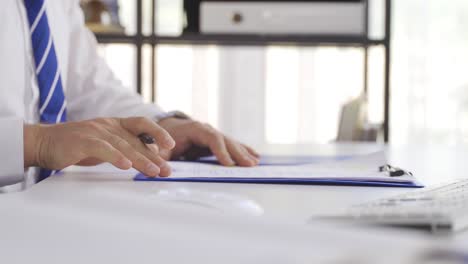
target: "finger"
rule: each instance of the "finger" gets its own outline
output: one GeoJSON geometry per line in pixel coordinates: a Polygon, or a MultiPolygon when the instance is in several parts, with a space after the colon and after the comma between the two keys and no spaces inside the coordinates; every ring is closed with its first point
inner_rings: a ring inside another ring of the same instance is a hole
{"type": "Polygon", "coordinates": [[[160,151],[157,145],[153,144],[149,145],[144,145],[145,149],[146,147],[148,152],[149,151],[151,156],[156,156],[160,155],[160,151]]]}
{"type": "Polygon", "coordinates": [[[171,168],[168,162],[160,155],[157,155],[153,154],[157,152],[158,152],[157,147],[158,146],[152,145],[148,145],[146,146],[152,154],[148,156],[150,160],[156,164],[160,169],[160,173],[159,176],[166,177],[170,176],[171,172],[171,168]],[[151,149],[156,149],[156,152],[153,150],[151,149]]]}
{"type": "Polygon", "coordinates": [[[260,155],[254,150],[250,147],[244,144],[241,144],[242,147],[249,155],[255,162],[256,164],[254,165],[258,165],[260,162],[260,155]]]}
{"type": "Polygon", "coordinates": [[[172,171],[172,170],[168,162],[165,161],[162,157],[158,156],[155,161],[155,163],[159,166],[160,170],[160,172],[159,176],[163,177],[167,177],[171,175],[172,171]]]}
{"type": "MultiPolygon", "coordinates": [[[[138,138],[126,131],[122,132],[122,139],[126,141],[131,147],[139,153],[144,156],[158,167],[160,171],[159,176],[167,177],[171,174],[171,170],[170,166],[159,154],[160,150],[156,144],[145,144],[138,138]]],[[[116,136],[114,135],[108,134],[111,137],[116,136]]],[[[152,174],[147,176],[153,176],[152,174]]]]}
{"type": "Polygon", "coordinates": [[[134,168],[144,174],[151,177],[155,177],[159,175],[161,169],[157,165],[136,149],[128,142],[125,139],[115,135],[108,135],[108,141],[126,157],[132,162],[134,168]]]}
{"type": "MultiPolygon", "coordinates": [[[[140,140],[137,138],[128,133],[128,135],[124,136],[124,139],[137,151],[143,155],[154,163],[161,169],[165,167],[169,168],[169,166],[165,160],[161,157],[159,147],[155,144],[145,144],[140,140]]],[[[167,170],[164,171],[167,172],[167,170]]]]}
{"type": "Polygon", "coordinates": [[[168,149],[173,149],[175,146],[175,142],[168,132],[153,121],[147,118],[137,117],[132,118],[126,118],[120,119],[121,125],[135,136],[137,136],[142,133],[146,133],[151,136],[155,138],[156,142],[161,148],[168,149]]]}
{"type": "Polygon", "coordinates": [[[226,166],[234,166],[235,163],[230,154],[226,145],[224,136],[211,127],[194,121],[193,126],[193,132],[189,134],[190,139],[197,145],[203,147],[205,146],[209,148],[212,153],[218,160],[221,165],[226,166]]]}
{"type": "Polygon", "coordinates": [[[224,136],[218,133],[214,135],[211,133],[206,133],[206,136],[210,137],[208,140],[208,146],[213,154],[218,160],[221,165],[226,166],[234,166],[235,164],[228,151],[228,149],[225,142],[224,136]]]}
{"type": "Polygon", "coordinates": [[[247,148],[242,144],[238,143],[239,144],[241,149],[244,154],[248,156],[253,163],[253,166],[257,166],[258,165],[260,160],[249,152],[247,148]]]}
{"type": "Polygon", "coordinates": [[[260,158],[260,154],[251,147],[247,145],[243,144],[242,145],[249,153],[250,154],[256,158],[258,159],[260,158]]]}
{"type": "Polygon", "coordinates": [[[126,170],[132,168],[132,163],[126,156],[113,146],[109,143],[103,140],[91,138],[92,139],[88,139],[81,144],[81,151],[86,157],[93,158],[100,160],[104,162],[108,162],[120,169],[126,170]]]}
{"type": "Polygon", "coordinates": [[[244,153],[249,156],[254,163],[254,166],[256,166],[260,163],[260,159],[255,156],[249,152],[249,150],[242,144],[240,144],[241,147],[244,153]]]}
{"type": "Polygon", "coordinates": [[[138,137],[136,137],[127,131],[124,131],[121,136],[124,139],[133,147],[138,151],[144,155],[149,158],[159,155],[160,151],[159,146],[156,144],[146,144],[141,141],[138,137]]]}
{"type": "Polygon", "coordinates": [[[164,149],[160,151],[159,154],[164,160],[169,161],[171,158],[171,154],[173,153],[169,150],[164,150],[164,149]]]}
{"type": "Polygon", "coordinates": [[[247,152],[247,151],[242,148],[240,144],[232,140],[228,139],[226,139],[226,144],[229,152],[233,158],[237,165],[247,167],[253,166],[255,165],[255,161],[247,152]]]}

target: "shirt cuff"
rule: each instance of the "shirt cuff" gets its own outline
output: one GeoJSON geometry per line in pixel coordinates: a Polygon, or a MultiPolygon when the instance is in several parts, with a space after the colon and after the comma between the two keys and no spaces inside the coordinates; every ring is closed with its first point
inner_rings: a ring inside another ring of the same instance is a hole
{"type": "Polygon", "coordinates": [[[15,184],[24,181],[24,172],[23,127],[23,120],[16,118],[0,118],[0,122],[2,126],[0,133],[0,154],[1,165],[0,168],[0,187],[15,184]]]}
{"type": "Polygon", "coordinates": [[[180,111],[171,111],[169,112],[164,112],[160,113],[154,117],[154,119],[157,123],[165,119],[169,118],[173,118],[190,120],[192,118],[186,114],[180,111]]]}

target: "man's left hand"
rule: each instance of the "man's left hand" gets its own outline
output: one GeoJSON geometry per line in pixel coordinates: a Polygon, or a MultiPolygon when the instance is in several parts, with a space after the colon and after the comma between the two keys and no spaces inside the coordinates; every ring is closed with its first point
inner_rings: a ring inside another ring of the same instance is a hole
{"type": "Polygon", "coordinates": [[[209,125],[201,123],[196,121],[172,118],[168,118],[159,122],[159,125],[165,129],[172,137],[176,143],[175,148],[170,151],[161,151],[161,156],[166,160],[183,158],[187,160],[195,160],[201,157],[213,155],[217,158],[220,164],[226,166],[237,166],[249,167],[258,165],[259,161],[259,154],[250,147],[240,143],[224,135],[209,125]]]}

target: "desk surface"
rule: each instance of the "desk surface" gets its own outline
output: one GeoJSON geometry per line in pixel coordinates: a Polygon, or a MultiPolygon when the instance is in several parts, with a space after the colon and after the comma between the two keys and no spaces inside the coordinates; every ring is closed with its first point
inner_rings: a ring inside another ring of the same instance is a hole
{"type": "MultiPolygon", "coordinates": [[[[0,209],[2,213],[0,229],[0,250],[10,248],[9,252],[1,252],[0,259],[30,261],[32,255],[45,262],[63,261],[80,263],[90,256],[101,260],[125,263],[138,256],[142,262],[152,262],[158,259],[212,261],[227,260],[248,262],[254,254],[254,261],[268,261],[282,259],[288,261],[303,255],[305,261],[313,258],[324,260],[323,252],[340,247],[340,255],[348,250],[356,250],[355,240],[362,241],[361,247],[370,247],[394,242],[395,257],[400,257],[415,247],[439,242],[455,247],[462,247],[468,243],[468,231],[452,237],[438,238],[408,231],[382,229],[367,229],[375,232],[362,232],[361,228],[331,227],[322,224],[306,225],[311,217],[333,214],[353,204],[410,191],[403,188],[280,185],[156,182],[132,182],[133,173],[94,169],[88,170],[73,168],[62,176],[52,177],[23,192],[0,196],[0,209]],[[252,213],[213,206],[199,201],[199,197],[222,197],[239,201],[251,209],[252,213]],[[172,199],[174,193],[196,198],[194,203],[188,199],[172,199]],[[310,251],[310,246],[315,244],[323,249],[315,253],[310,251]],[[243,249],[240,256],[233,248],[243,249]],[[70,260],[70,253],[77,256],[70,260]]],[[[424,183],[429,186],[465,176],[468,169],[468,149],[431,146],[393,147],[371,144],[335,144],[329,145],[266,146],[260,148],[263,153],[287,155],[334,155],[361,154],[386,149],[390,163],[411,170],[424,183]]]]}

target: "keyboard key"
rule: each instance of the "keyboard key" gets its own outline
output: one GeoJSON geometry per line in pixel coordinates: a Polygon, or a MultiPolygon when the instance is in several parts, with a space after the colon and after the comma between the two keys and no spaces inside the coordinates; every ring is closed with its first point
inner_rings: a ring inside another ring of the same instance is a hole
{"type": "Polygon", "coordinates": [[[360,220],[368,222],[382,222],[388,224],[394,223],[400,225],[407,223],[408,226],[425,225],[434,230],[438,228],[448,228],[454,231],[460,229],[468,228],[468,179],[463,179],[452,183],[435,188],[412,192],[401,195],[357,205],[350,208],[347,216],[356,220],[360,220]]]}

